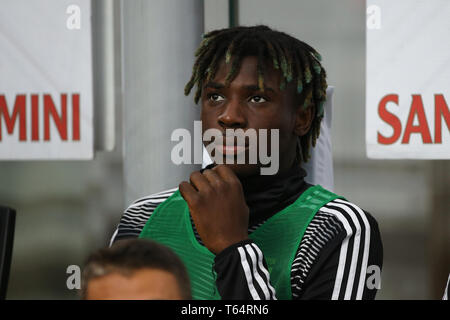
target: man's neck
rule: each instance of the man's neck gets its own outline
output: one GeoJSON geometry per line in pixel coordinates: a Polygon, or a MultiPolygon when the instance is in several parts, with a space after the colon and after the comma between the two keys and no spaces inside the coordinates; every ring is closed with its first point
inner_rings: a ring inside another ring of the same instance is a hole
{"type": "Polygon", "coordinates": [[[246,201],[250,211],[250,217],[249,226],[252,226],[265,220],[294,202],[301,194],[305,190],[311,185],[305,183],[304,178],[307,172],[297,164],[287,170],[271,176],[253,176],[241,181],[243,188],[246,201]]]}

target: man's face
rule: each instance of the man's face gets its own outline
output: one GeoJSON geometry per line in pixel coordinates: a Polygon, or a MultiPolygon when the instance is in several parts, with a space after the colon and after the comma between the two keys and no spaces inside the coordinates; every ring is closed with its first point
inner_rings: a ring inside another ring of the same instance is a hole
{"type": "MultiPolygon", "coordinates": [[[[270,129],[279,129],[279,171],[283,171],[291,167],[295,160],[297,135],[294,131],[296,108],[291,86],[281,91],[279,87],[281,78],[279,71],[270,67],[266,68],[264,76],[265,91],[258,90],[257,57],[249,56],[243,59],[239,73],[229,86],[225,87],[225,80],[232,63],[227,63],[222,59],[215,77],[209,83],[205,83],[202,92],[202,101],[201,118],[204,132],[211,128],[219,129],[225,135],[225,129],[241,129],[245,131],[252,128],[259,132],[258,129],[268,129],[267,150],[271,151],[270,129]]],[[[261,164],[248,164],[248,147],[246,147],[246,164],[226,164],[240,177],[246,177],[256,175],[260,173],[261,164]]],[[[234,155],[232,149],[226,157],[234,155]]]]}
{"type": "Polygon", "coordinates": [[[126,276],[117,272],[113,272],[103,276],[90,280],[87,284],[86,300],[179,300],[183,298],[174,275],[164,270],[146,268],[135,271],[131,274],[126,276]]]}

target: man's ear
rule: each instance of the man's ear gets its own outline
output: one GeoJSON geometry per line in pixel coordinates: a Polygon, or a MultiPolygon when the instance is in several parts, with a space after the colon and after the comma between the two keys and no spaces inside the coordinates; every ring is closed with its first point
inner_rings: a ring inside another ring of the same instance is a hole
{"type": "Polygon", "coordinates": [[[307,106],[299,105],[297,108],[295,115],[295,124],[294,131],[296,135],[301,136],[305,135],[309,130],[310,129],[315,112],[315,107],[313,103],[309,102],[307,106]]]}

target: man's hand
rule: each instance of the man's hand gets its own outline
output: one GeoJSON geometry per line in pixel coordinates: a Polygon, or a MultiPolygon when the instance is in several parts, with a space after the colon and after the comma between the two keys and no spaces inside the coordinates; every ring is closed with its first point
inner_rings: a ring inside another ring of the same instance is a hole
{"type": "Polygon", "coordinates": [[[241,183],[237,177],[231,169],[223,165],[219,165],[211,169],[204,170],[203,174],[198,171],[192,173],[190,177],[190,183],[185,181],[181,182],[179,186],[179,190],[182,196],[186,201],[197,230],[204,244],[209,250],[215,254],[219,253],[224,249],[233,244],[248,239],[248,228],[249,210],[246,204],[241,183]]]}

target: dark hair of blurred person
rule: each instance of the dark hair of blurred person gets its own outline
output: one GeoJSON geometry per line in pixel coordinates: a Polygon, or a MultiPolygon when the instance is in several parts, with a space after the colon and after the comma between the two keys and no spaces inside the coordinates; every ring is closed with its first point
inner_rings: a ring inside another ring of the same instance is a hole
{"type": "Polygon", "coordinates": [[[165,246],[153,241],[141,239],[133,239],[118,242],[111,247],[98,250],[89,256],[83,270],[82,281],[81,298],[87,300],[170,300],[191,299],[190,281],[186,270],[182,262],[172,250],[165,246]]]}

